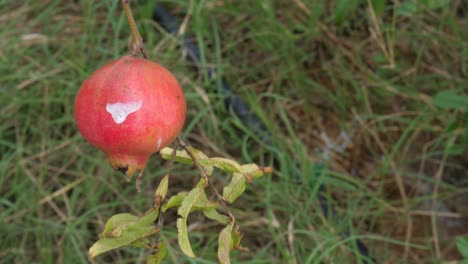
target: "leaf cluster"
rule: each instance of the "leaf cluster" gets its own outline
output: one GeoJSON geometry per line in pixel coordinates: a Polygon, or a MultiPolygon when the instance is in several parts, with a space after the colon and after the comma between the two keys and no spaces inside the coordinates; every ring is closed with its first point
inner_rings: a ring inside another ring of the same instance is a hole
{"type": "Polygon", "coordinates": [[[221,205],[225,206],[225,202],[232,203],[244,193],[247,184],[251,181],[272,172],[272,167],[262,168],[254,164],[241,165],[230,159],[216,157],[210,158],[202,152],[189,146],[186,150],[178,150],[170,148],[163,148],[160,153],[163,159],[189,164],[199,164],[202,169],[200,179],[192,190],[179,192],[166,200],[166,196],[169,186],[169,173],[162,179],[154,195],[154,206],[144,215],[139,217],[128,213],[123,213],[112,216],[107,222],[99,240],[89,249],[89,257],[94,258],[99,255],[125,246],[144,248],[152,250],[146,261],[152,264],[161,263],[167,253],[165,243],[158,241],[157,236],[161,230],[158,220],[166,211],[177,208],[178,217],[177,221],[178,241],[180,248],[184,254],[190,257],[196,257],[190,243],[187,225],[189,214],[196,211],[201,211],[206,218],[226,226],[220,232],[218,242],[218,258],[221,263],[230,263],[230,252],[234,249],[243,249],[240,244],[242,236],[233,216],[227,207],[223,208],[227,211],[220,213],[221,205]],[[210,201],[205,192],[215,168],[233,174],[229,183],[223,188],[222,195],[215,201],[210,201]],[[155,242],[151,241],[150,237],[156,237],[155,242]]]}

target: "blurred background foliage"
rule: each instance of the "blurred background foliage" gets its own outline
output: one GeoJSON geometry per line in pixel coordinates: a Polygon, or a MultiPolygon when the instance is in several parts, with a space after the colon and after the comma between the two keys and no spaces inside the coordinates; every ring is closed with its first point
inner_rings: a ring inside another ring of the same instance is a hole
{"type": "MultiPolygon", "coordinates": [[[[133,0],[132,6],[150,58],[171,70],[183,86],[188,102],[188,117],[182,137],[209,155],[233,158],[243,163],[252,162],[276,166],[273,175],[252,183],[243,197],[231,206],[244,235],[243,243],[250,251],[233,253],[233,263],[357,263],[372,260],[377,263],[438,263],[463,259],[455,244],[456,238],[466,236],[468,231],[468,94],[467,75],[468,59],[467,2],[463,0],[363,0],[159,1],[133,0]],[[272,144],[268,145],[225,106],[220,84],[207,78],[209,69],[215,69],[248,104],[264,123],[272,144]],[[151,18],[156,2],[163,3],[182,25],[177,36],[171,35],[151,18]],[[195,68],[181,47],[183,36],[190,39],[200,47],[201,67],[195,68]],[[359,239],[367,249],[369,257],[362,256],[356,243],[359,239]],[[324,204],[333,211],[322,210],[324,204]]],[[[0,0],[0,236],[0,263],[88,263],[87,250],[97,238],[109,216],[123,211],[140,215],[152,206],[152,194],[168,165],[156,154],[143,175],[143,193],[136,193],[134,184],[124,182],[124,176],[110,169],[103,154],[88,144],[78,133],[73,121],[73,99],[82,81],[100,66],[125,54],[128,50],[129,32],[119,1],[59,0],[0,0]]],[[[166,217],[162,238],[168,245],[168,263],[215,263],[217,236],[222,227],[206,221],[197,213],[190,218],[191,241],[198,258],[189,260],[178,249],[175,225],[176,212],[166,217]]],[[[192,188],[198,179],[196,169],[178,164],[173,170],[170,194],[192,188]]],[[[95,263],[139,263],[148,252],[126,248],[98,258],[95,263]]],[[[214,180],[217,186],[225,185],[230,179],[219,173],[214,180]]]]}

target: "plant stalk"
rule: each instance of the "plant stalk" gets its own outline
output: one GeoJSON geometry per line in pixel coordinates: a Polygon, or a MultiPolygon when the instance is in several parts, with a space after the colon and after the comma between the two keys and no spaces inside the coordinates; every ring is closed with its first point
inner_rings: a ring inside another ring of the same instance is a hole
{"type": "Polygon", "coordinates": [[[200,164],[197,159],[193,154],[188,147],[187,143],[186,143],[182,140],[180,136],[177,137],[177,138],[179,146],[181,146],[186,152],[192,160],[199,171],[202,177],[210,187],[211,187],[215,194],[218,201],[225,210],[228,217],[230,218],[231,222],[235,222],[235,218],[224,201],[223,197],[221,195],[217,190],[211,181],[208,177],[205,170],[200,164]]]}
{"type": "Polygon", "coordinates": [[[139,32],[135,21],[132,12],[130,5],[130,0],[122,0],[122,2],[123,8],[129,24],[132,38],[132,42],[130,50],[130,54],[133,56],[137,56],[138,52],[142,52],[141,53],[145,59],[149,59],[144,48],[143,40],[139,32]]]}

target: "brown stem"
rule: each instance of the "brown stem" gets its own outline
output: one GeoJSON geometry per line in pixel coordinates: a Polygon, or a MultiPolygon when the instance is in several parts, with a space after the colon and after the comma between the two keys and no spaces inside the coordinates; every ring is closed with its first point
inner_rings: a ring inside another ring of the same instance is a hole
{"type": "Polygon", "coordinates": [[[130,5],[130,0],[122,0],[122,5],[130,27],[132,38],[132,42],[130,52],[132,56],[137,56],[138,52],[141,52],[144,58],[148,60],[148,57],[144,48],[144,46],[142,38],[139,32],[135,21],[132,12],[130,5]]]}
{"type": "Polygon", "coordinates": [[[200,172],[202,177],[208,184],[211,187],[215,194],[218,201],[222,206],[225,209],[226,213],[232,222],[236,221],[234,216],[230,211],[228,207],[225,203],[223,198],[209,179],[207,174],[205,170],[198,161],[197,159],[190,150],[185,142],[179,136],[177,137],[178,143],[187,153],[194,163],[197,168],[200,172]]]}

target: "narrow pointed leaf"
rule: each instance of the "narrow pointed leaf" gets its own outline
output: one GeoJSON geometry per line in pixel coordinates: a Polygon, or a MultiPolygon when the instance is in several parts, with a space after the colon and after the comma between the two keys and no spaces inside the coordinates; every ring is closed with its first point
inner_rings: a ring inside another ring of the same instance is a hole
{"type": "MultiPolygon", "coordinates": [[[[175,161],[182,163],[189,164],[193,164],[193,163],[189,155],[184,151],[176,151],[175,161]]],[[[173,148],[166,147],[161,150],[160,153],[163,159],[168,160],[170,160],[172,156],[173,150],[173,148]]]]}
{"type": "Polygon", "coordinates": [[[165,199],[168,189],[168,184],[169,176],[167,173],[165,176],[160,182],[155,192],[155,199],[155,206],[159,206],[162,201],[165,199]],[[160,203],[158,204],[156,204],[156,203],[160,203]]]}
{"type": "Polygon", "coordinates": [[[200,194],[195,202],[195,203],[193,206],[192,211],[203,209],[214,209],[218,207],[218,202],[215,202],[209,201],[204,190],[202,189],[201,188],[200,194]]]}
{"type": "Polygon", "coordinates": [[[259,166],[253,163],[249,164],[242,165],[243,172],[246,174],[248,174],[253,178],[257,178],[263,175],[263,173],[260,169],[259,166]]]}
{"type": "Polygon", "coordinates": [[[253,164],[248,164],[242,165],[242,168],[245,174],[249,175],[252,179],[256,179],[259,178],[264,175],[267,174],[271,173],[273,169],[272,167],[260,167],[255,164],[251,163],[253,164]]]}
{"type": "Polygon", "coordinates": [[[186,197],[185,196],[178,211],[178,214],[183,218],[187,218],[188,215],[191,209],[194,205],[199,197],[202,190],[202,187],[196,187],[188,193],[186,197]]]}
{"type": "Polygon", "coordinates": [[[224,171],[230,172],[234,172],[243,173],[243,170],[241,166],[236,162],[232,160],[224,158],[220,158],[216,157],[210,159],[212,163],[212,165],[224,171]]]}
{"type": "Polygon", "coordinates": [[[102,234],[102,236],[106,237],[107,236],[114,236],[117,234],[112,234],[115,229],[119,227],[121,227],[125,225],[130,225],[134,223],[138,218],[137,216],[127,213],[122,213],[113,216],[106,222],[104,230],[102,234]]]}
{"type": "Polygon", "coordinates": [[[230,182],[227,186],[223,188],[223,199],[230,203],[232,203],[245,191],[246,185],[246,180],[245,176],[239,173],[233,173],[233,176],[230,182]]]}
{"type": "Polygon", "coordinates": [[[204,211],[203,209],[203,214],[208,218],[212,220],[214,220],[222,224],[228,224],[230,220],[226,215],[223,215],[216,211],[216,209],[205,209],[204,211]]]}
{"type": "Polygon", "coordinates": [[[187,195],[187,192],[181,192],[173,196],[162,206],[161,210],[164,212],[173,207],[175,207],[180,206],[183,200],[187,195]]]}
{"type": "MultiPolygon", "coordinates": [[[[208,176],[212,176],[213,168],[212,163],[208,156],[199,150],[195,149],[196,148],[189,147],[190,150],[194,156],[205,170],[208,176]]],[[[175,161],[186,164],[193,164],[193,162],[191,158],[184,149],[181,151],[176,151],[175,161]]],[[[162,158],[167,160],[171,159],[173,151],[173,149],[171,148],[166,147],[160,151],[162,158]]]]}
{"type": "Polygon", "coordinates": [[[119,237],[113,237],[109,238],[105,237],[99,240],[89,249],[88,254],[91,259],[99,255],[109,251],[115,249],[131,244],[140,239],[157,233],[157,231],[154,227],[150,226],[144,227],[133,227],[123,230],[119,237]]]}
{"type": "Polygon", "coordinates": [[[206,186],[206,182],[202,177],[198,182],[196,186],[196,188],[200,188],[202,189],[206,186]]]}
{"type": "Polygon", "coordinates": [[[184,254],[190,257],[195,257],[195,255],[192,249],[189,241],[188,234],[186,219],[182,218],[178,218],[177,220],[178,240],[179,245],[181,249],[184,254]]]}
{"type": "Polygon", "coordinates": [[[153,208],[146,212],[146,214],[138,219],[135,224],[135,226],[141,227],[145,226],[152,225],[158,217],[159,213],[159,208],[153,208]]]}
{"type": "Polygon", "coordinates": [[[178,211],[180,218],[177,219],[178,241],[181,249],[187,256],[192,257],[196,257],[192,250],[188,236],[187,223],[187,217],[199,196],[201,192],[203,187],[197,184],[197,187],[190,191],[185,198],[184,198],[178,211]]]}
{"type": "Polygon", "coordinates": [[[189,147],[190,150],[194,156],[198,161],[205,171],[208,176],[211,176],[213,172],[213,167],[211,163],[212,163],[209,157],[205,154],[199,150],[192,147],[189,147]]]}
{"type": "Polygon", "coordinates": [[[131,243],[130,246],[138,248],[146,249],[151,248],[151,244],[149,239],[147,238],[144,238],[137,240],[131,243]]]}
{"type": "Polygon", "coordinates": [[[232,231],[234,223],[235,222],[232,222],[222,230],[219,236],[218,257],[220,263],[225,264],[230,264],[230,256],[229,254],[231,249],[232,231]]]}
{"type": "Polygon", "coordinates": [[[159,213],[159,209],[150,209],[143,217],[139,217],[129,214],[119,214],[111,217],[107,223],[104,231],[101,235],[99,240],[90,248],[88,253],[91,259],[92,258],[109,251],[115,249],[128,245],[143,246],[144,248],[145,241],[141,241],[142,243],[136,242],[158,232],[152,225],[157,218],[159,213]]]}

